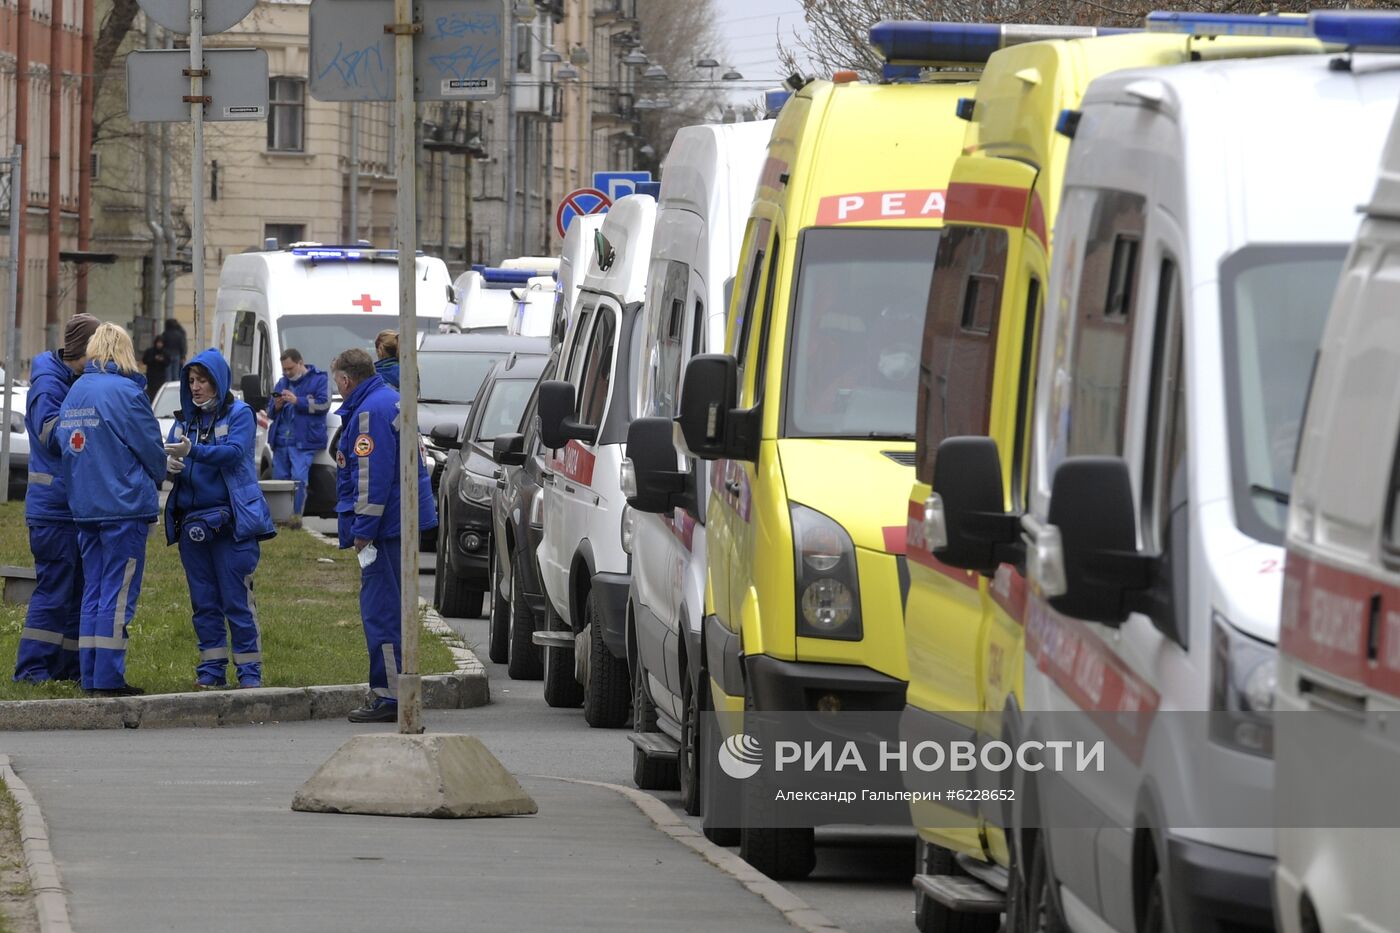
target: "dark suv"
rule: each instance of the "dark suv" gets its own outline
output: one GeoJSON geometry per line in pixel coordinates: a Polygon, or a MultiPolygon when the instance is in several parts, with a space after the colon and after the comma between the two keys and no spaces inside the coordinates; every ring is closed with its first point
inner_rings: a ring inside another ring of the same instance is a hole
{"type": "MultiPolygon", "coordinates": [[[[490,618],[490,656],[495,662],[505,661],[512,679],[540,679],[542,675],[542,651],[531,638],[544,619],[545,597],[535,554],[542,538],[542,509],[541,482],[550,454],[539,439],[536,391],[531,397],[521,421],[518,433],[498,436],[495,443],[497,461],[502,465],[502,477],[497,481],[492,500],[493,538],[492,542],[493,578],[497,580],[490,618]]],[[[543,370],[541,381],[552,379],[557,359],[557,350],[543,370]]]]}
{"type": "Polygon", "coordinates": [[[444,424],[433,429],[432,441],[447,453],[437,486],[439,525],[436,546],[435,606],[445,615],[453,617],[475,617],[481,615],[484,597],[494,575],[492,563],[492,499],[501,469],[492,458],[496,436],[516,433],[524,410],[548,358],[513,351],[492,367],[478,389],[460,436],[455,426],[444,424]]]}

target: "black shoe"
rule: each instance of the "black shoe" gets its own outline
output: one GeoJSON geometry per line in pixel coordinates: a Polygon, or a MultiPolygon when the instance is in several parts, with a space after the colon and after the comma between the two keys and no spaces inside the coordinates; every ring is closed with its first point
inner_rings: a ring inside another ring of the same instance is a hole
{"type": "Polygon", "coordinates": [[[130,685],[126,685],[118,688],[104,689],[89,689],[84,691],[85,695],[92,698],[103,698],[137,696],[144,695],[145,693],[144,689],[130,685]]]}
{"type": "Polygon", "coordinates": [[[388,723],[397,721],[397,702],[378,700],[349,712],[348,720],[353,723],[388,723]]]}

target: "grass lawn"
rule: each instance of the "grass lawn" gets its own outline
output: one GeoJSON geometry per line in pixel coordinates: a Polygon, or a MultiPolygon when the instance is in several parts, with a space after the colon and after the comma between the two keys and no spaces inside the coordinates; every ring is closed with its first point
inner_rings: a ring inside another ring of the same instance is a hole
{"type": "MultiPolygon", "coordinates": [[[[277,537],[261,544],[261,558],[254,582],[262,639],[264,686],[304,686],[365,682],[368,676],[368,657],[358,610],[359,570],[353,551],[342,551],[318,541],[304,531],[281,530],[277,537]]],[[[192,691],[197,654],[187,582],[176,546],[166,546],[163,527],[151,529],[141,593],[136,613],[130,625],[127,658],[127,681],[152,693],[192,691]]],[[[12,681],[17,645],[27,606],[0,604],[0,699],[31,699],[81,696],[76,684],[20,685],[12,681]]],[[[33,566],[21,501],[0,505],[0,564],[33,566]]],[[[453,671],[451,654],[438,636],[424,630],[420,638],[419,672],[426,674],[453,671]]],[[[230,662],[229,679],[236,683],[234,668],[230,662]]]]}
{"type": "Polygon", "coordinates": [[[25,933],[38,930],[38,919],[25,865],[19,828],[18,808],[5,783],[0,780],[0,933],[25,933]]]}

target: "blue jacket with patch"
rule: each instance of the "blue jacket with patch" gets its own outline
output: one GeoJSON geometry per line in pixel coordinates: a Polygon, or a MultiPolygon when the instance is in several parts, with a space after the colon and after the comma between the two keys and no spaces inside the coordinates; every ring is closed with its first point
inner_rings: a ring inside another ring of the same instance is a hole
{"type": "Polygon", "coordinates": [[[178,522],[187,511],[223,507],[231,513],[234,540],[269,539],[276,534],[254,467],[256,424],[252,408],[230,394],[231,373],[227,363],[218,350],[210,347],[185,364],[181,373],[181,412],[170,432],[171,443],[188,436],[192,442],[184,470],[174,476],[174,483],[166,502],[165,523],[167,542],[173,544],[178,536],[178,522]],[[214,413],[203,413],[195,406],[189,384],[189,369],[198,363],[212,375],[220,404],[214,413]]]}
{"type": "Polygon", "coordinates": [[[267,407],[271,422],[268,435],[269,443],[275,448],[282,445],[282,437],[289,429],[296,449],[319,450],[325,448],[327,441],[326,415],[330,407],[327,374],[308,364],[306,373],[298,379],[290,380],[284,375],[275,385],[267,407]],[[273,407],[278,394],[289,388],[297,395],[296,405],[283,404],[280,408],[273,407]]]}
{"type": "MultiPolygon", "coordinates": [[[[377,540],[400,536],[400,485],[398,480],[399,424],[399,395],[376,374],[355,387],[338,412],[342,420],[342,431],[337,450],[337,485],[340,546],[349,548],[355,539],[377,540]]],[[[437,526],[437,516],[428,471],[419,455],[419,529],[426,530],[437,526]]]]}
{"type": "Polygon", "coordinates": [[[31,365],[31,386],[28,394],[25,420],[30,446],[25,512],[27,523],[33,525],[64,523],[74,521],[69,507],[61,451],[55,433],[62,405],[78,375],[61,359],[59,351],[48,351],[36,356],[31,365]]]}
{"type": "Polygon", "coordinates": [[[80,522],[135,520],[154,521],[158,511],[157,485],[165,478],[166,459],[158,425],[145,391],[145,377],[137,373],[122,373],[114,362],[100,368],[90,361],[83,374],[75,381],[64,400],[54,433],[62,453],[64,474],[73,521],[80,522]]]}

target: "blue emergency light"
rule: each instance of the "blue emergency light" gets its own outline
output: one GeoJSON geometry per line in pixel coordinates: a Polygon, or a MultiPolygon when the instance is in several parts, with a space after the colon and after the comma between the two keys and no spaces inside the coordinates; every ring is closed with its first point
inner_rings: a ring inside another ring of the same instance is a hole
{"type": "Polygon", "coordinates": [[[527,284],[529,279],[541,274],[535,271],[527,269],[509,269],[494,267],[489,267],[483,264],[473,264],[472,269],[482,275],[485,283],[492,285],[516,285],[527,284]]]}
{"type": "Polygon", "coordinates": [[[913,83],[921,81],[925,66],[919,65],[904,65],[884,64],[881,70],[881,79],[883,83],[913,83]]]}
{"type": "Polygon", "coordinates": [[[1321,41],[1354,47],[1377,48],[1400,48],[1400,12],[1384,11],[1364,11],[1328,10],[1312,12],[1307,18],[1313,35],[1321,41]]]}
{"type": "Polygon", "coordinates": [[[780,88],[767,90],[764,94],[765,110],[767,115],[772,116],[776,115],[789,98],[792,96],[792,92],[786,89],[780,88]]]}
{"type": "Polygon", "coordinates": [[[1301,15],[1261,15],[1196,12],[1154,11],[1146,16],[1146,29],[1150,32],[1183,34],[1201,37],[1234,36],[1287,38],[1312,38],[1314,34],[1310,26],[1308,17],[1301,15]]]}
{"type": "MultiPolygon", "coordinates": [[[[313,262],[397,262],[398,251],[394,249],[370,249],[355,247],[327,246],[315,246],[313,247],[295,247],[290,250],[292,255],[313,262]]],[[[414,256],[425,255],[419,249],[414,256]]]]}
{"type": "Polygon", "coordinates": [[[928,22],[912,21],[884,21],[871,28],[870,42],[886,65],[920,65],[968,63],[983,64],[993,53],[1008,46],[1035,41],[1084,38],[1127,33],[1135,30],[1116,28],[1048,25],[928,22]]]}

